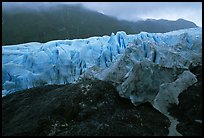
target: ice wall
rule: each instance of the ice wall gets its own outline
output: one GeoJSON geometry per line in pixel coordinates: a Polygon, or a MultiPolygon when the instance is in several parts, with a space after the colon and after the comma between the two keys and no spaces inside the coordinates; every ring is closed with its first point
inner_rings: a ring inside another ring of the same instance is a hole
{"type": "MultiPolygon", "coordinates": [[[[85,39],[63,40],[58,40],[42,43],[33,42],[24,44],[4,46],[2,48],[2,95],[29,88],[49,84],[61,84],[72,83],[78,80],[78,78],[95,66],[101,70],[109,68],[112,66],[116,66],[121,59],[125,56],[129,56],[132,60],[142,61],[143,58],[166,67],[170,67],[174,66],[182,68],[187,68],[192,64],[200,64],[201,60],[199,57],[201,56],[202,44],[202,28],[191,28],[193,29],[188,29],[165,33],[151,33],[141,32],[140,34],[128,35],[124,32],[117,32],[116,35],[112,32],[111,36],[93,37],[85,39]],[[134,52],[130,52],[134,49],[134,52]]],[[[125,71],[121,73],[126,75],[135,62],[131,62],[126,65],[124,62],[125,71]]],[[[100,77],[104,77],[106,75],[100,75],[100,77]]],[[[101,74],[105,74],[106,70],[101,74]]]]}

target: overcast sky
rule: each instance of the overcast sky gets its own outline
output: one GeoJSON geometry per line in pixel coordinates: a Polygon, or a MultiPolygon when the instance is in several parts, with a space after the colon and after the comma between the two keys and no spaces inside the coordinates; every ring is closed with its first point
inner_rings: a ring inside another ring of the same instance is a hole
{"type": "MultiPolygon", "coordinates": [[[[113,16],[118,18],[119,19],[123,19],[131,21],[136,21],[139,19],[145,19],[149,18],[156,19],[161,19],[176,20],[180,18],[182,18],[191,21],[195,23],[199,26],[202,26],[202,3],[200,2],[62,2],[68,4],[73,4],[80,3],[86,7],[93,10],[100,12],[104,14],[113,16]]],[[[33,4],[29,4],[29,6],[34,6],[33,4]]],[[[3,3],[3,7],[4,9],[5,2],[3,3]]],[[[57,3],[49,3],[53,5],[57,3]]],[[[26,6],[26,3],[22,5],[26,6]]],[[[15,4],[17,3],[13,3],[11,4],[15,4]]],[[[48,3],[45,4],[48,5],[48,3]]]]}

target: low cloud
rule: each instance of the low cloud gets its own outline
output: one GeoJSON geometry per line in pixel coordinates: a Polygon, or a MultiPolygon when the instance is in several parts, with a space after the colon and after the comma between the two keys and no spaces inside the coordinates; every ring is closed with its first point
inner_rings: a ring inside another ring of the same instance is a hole
{"type": "Polygon", "coordinates": [[[178,20],[176,19],[182,18],[187,20],[192,21],[198,25],[198,26],[202,26],[202,3],[200,2],[100,2],[96,3],[92,2],[83,2],[85,3],[81,3],[86,7],[97,11],[103,11],[103,13],[109,15],[117,17],[119,19],[124,19],[132,21],[136,21],[139,19],[146,19],[148,18],[159,19],[178,20]]]}
{"type": "Polygon", "coordinates": [[[45,6],[50,6],[58,4],[80,4],[89,9],[97,11],[107,15],[113,16],[119,19],[127,20],[131,21],[135,21],[143,19],[144,20],[148,18],[157,19],[178,20],[176,19],[182,18],[191,21],[195,23],[199,26],[202,26],[202,3],[200,2],[39,2],[8,2],[10,3],[3,2],[3,8],[8,8],[16,5],[21,6],[32,8],[32,7],[37,9],[38,5],[42,4],[45,6]]]}

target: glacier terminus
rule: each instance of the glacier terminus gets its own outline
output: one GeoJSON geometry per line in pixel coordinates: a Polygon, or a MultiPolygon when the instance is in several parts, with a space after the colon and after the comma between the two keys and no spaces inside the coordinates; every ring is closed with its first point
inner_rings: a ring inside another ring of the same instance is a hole
{"type": "Polygon", "coordinates": [[[45,43],[40,43],[34,42],[16,45],[2,46],[2,96],[21,90],[44,85],[51,84],[64,84],[77,82],[81,78],[95,78],[113,82],[117,88],[120,96],[128,98],[136,105],[144,102],[145,101],[154,102],[156,96],[161,88],[160,85],[167,83],[172,83],[182,72],[187,71],[189,67],[201,64],[202,50],[202,28],[198,27],[196,28],[186,29],[165,33],[152,33],[142,32],[139,34],[128,35],[124,32],[111,33],[111,36],[93,37],[85,39],[63,40],[56,40],[45,43]]]}
{"type": "Polygon", "coordinates": [[[55,40],[44,43],[32,42],[23,44],[2,46],[2,96],[22,90],[45,85],[54,84],[64,84],[75,83],[83,79],[97,79],[110,82],[115,86],[120,96],[129,99],[136,106],[146,102],[151,103],[153,107],[168,117],[171,122],[171,126],[169,128],[169,135],[181,135],[176,129],[177,120],[170,116],[168,110],[169,104],[179,104],[178,98],[179,94],[198,81],[195,74],[190,71],[191,68],[198,66],[202,66],[202,28],[200,27],[180,30],[164,33],[152,33],[142,32],[138,34],[129,34],[129,35],[122,31],[115,33],[117,34],[112,33],[111,36],[93,37],[85,39],[63,40],[55,40]]]}

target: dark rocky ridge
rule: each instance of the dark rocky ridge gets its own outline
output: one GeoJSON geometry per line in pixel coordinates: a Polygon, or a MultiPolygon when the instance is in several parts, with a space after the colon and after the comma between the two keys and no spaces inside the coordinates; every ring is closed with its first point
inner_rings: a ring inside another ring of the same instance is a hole
{"type": "Polygon", "coordinates": [[[86,80],[76,84],[64,85],[53,85],[34,88],[8,95],[2,98],[2,133],[4,136],[13,135],[17,135],[21,136],[26,135],[30,136],[49,135],[101,135],[105,136],[112,135],[118,136],[123,135],[148,136],[157,135],[167,135],[170,123],[167,117],[166,117],[152,107],[150,104],[146,103],[136,107],[131,104],[129,100],[121,98],[114,87],[110,84],[106,82],[95,80],[86,80]]]}
{"type": "MultiPolygon", "coordinates": [[[[77,84],[61,85],[49,85],[30,89],[10,94],[2,98],[2,132],[3,136],[16,135],[21,136],[25,135],[32,136],[50,135],[48,136],[92,135],[113,136],[161,136],[168,136],[168,128],[170,124],[169,119],[156,110],[148,103],[146,103],[136,107],[127,99],[121,98],[113,85],[107,82],[96,80],[83,80],[77,84]]],[[[198,82],[193,85],[179,95],[179,105],[171,105],[169,111],[171,115],[177,118],[180,123],[177,126],[178,132],[185,136],[202,136],[202,123],[197,122],[194,120],[202,120],[202,66],[198,66],[190,69],[190,71],[196,75],[198,82]]]]}

